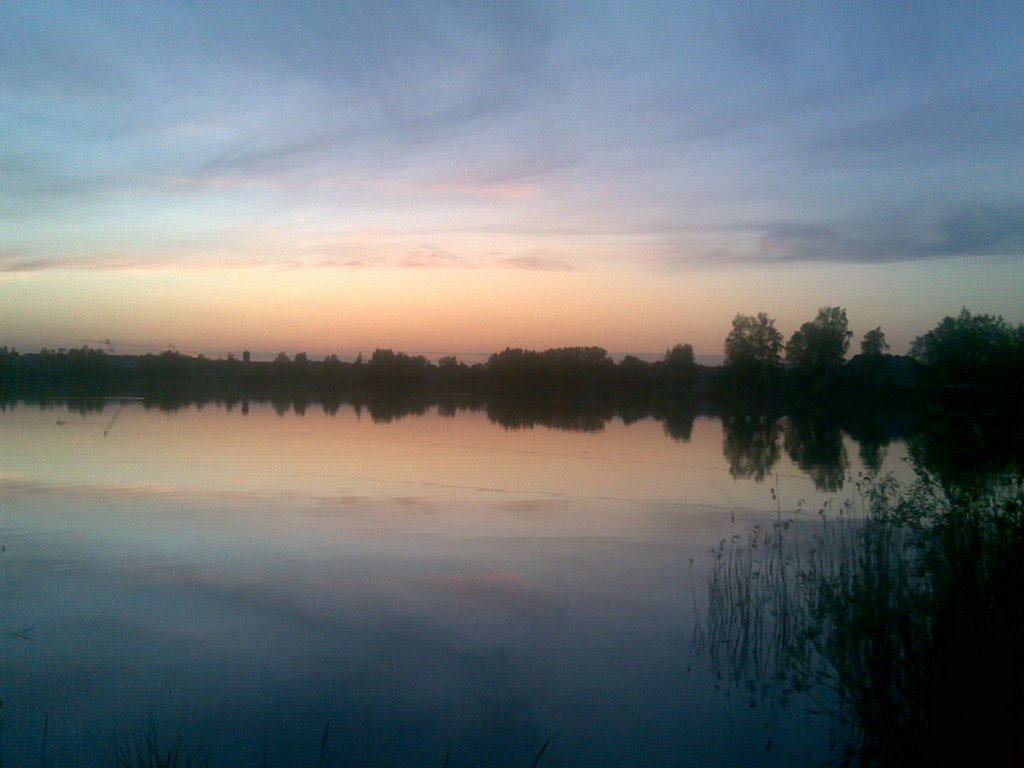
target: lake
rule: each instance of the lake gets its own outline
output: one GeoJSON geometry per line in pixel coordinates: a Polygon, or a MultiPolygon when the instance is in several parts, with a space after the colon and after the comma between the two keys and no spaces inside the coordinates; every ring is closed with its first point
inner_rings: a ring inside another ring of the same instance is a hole
{"type": "MultiPolygon", "coordinates": [[[[811,526],[818,509],[853,495],[865,448],[839,429],[824,437],[829,467],[816,462],[798,426],[782,419],[742,427],[698,414],[680,432],[652,418],[604,420],[588,432],[541,426],[508,429],[483,410],[426,410],[400,418],[380,418],[363,408],[194,405],[167,412],[132,401],[99,404],[9,405],[0,413],[0,604],[2,754],[8,765],[112,766],[115,750],[152,725],[162,741],[204,748],[212,765],[306,765],[524,766],[555,766],[758,766],[818,764],[830,755],[830,723],[798,698],[785,707],[766,706],[717,678],[693,639],[703,617],[712,549],[722,539],[799,507],[811,526]]],[[[907,447],[899,440],[871,448],[871,464],[908,477],[907,447]]]]}

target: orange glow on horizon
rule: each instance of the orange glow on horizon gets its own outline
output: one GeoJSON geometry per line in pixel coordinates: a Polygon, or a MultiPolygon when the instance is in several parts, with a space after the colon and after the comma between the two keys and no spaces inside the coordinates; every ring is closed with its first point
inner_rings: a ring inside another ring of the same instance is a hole
{"type": "MultiPolygon", "coordinates": [[[[162,267],[155,269],[54,269],[22,274],[2,285],[7,315],[1,344],[32,352],[42,347],[77,347],[96,339],[111,339],[119,351],[158,351],[172,345],[182,351],[214,357],[249,350],[256,356],[305,351],[312,356],[370,354],[376,347],[416,354],[484,355],[510,347],[538,349],[569,346],[600,346],[615,354],[661,354],[675,343],[690,343],[698,355],[720,355],[734,315],[766,310],[786,337],[824,305],[846,306],[854,335],[853,351],[865,330],[881,324],[896,354],[904,354],[912,338],[961,308],[961,296],[935,291],[910,320],[906,306],[893,303],[867,279],[878,268],[872,265],[778,266],[771,274],[739,264],[672,272],[602,267],[594,261],[574,269],[550,269],[543,257],[525,257],[507,266],[250,267],[162,267]],[[773,306],[766,296],[777,296],[796,291],[801,298],[773,306]]],[[[991,306],[970,306],[971,311],[995,313],[1013,297],[1013,275],[989,272],[973,274],[971,264],[950,265],[988,290],[991,306]]],[[[889,268],[887,289],[898,293],[929,279],[934,263],[889,268]]]]}

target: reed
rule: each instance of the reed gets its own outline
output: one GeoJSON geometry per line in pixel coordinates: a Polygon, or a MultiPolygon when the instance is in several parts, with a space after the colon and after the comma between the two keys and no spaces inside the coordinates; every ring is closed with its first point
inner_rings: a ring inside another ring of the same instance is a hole
{"type": "Polygon", "coordinates": [[[180,734],[173,742],[166,746],[161,746],[154,724],[150,724],[142,733],[135,734],[126,744],[117,747],[114,758],[114,768],[208,768],[209,760],[201,750],[182,749],[180,734]]]}
{"type": "Polygon", "coordinates": [[[806,697],[812,710],[831,715],[841,731],[843,765],[901,765],[940,764],[958,749],[976,760],[981,753],[997,761],[1020,759],[1023,679],[1021,659],[1024,570],[1024,495],[1020,477],[997,478],[984,486],[951,489],[922,474],[914,485],[905,489],[890,478],[867,478],[857,484],[855,494],[838,507],[821,509],[817,523],[778,513],[775,523],[733,534],[716,549],[708,587],[707,627],[701,640],[719,677],[747,692],[753,705],[786,705],[795,694],[806,697]],[[802,527],[812,531],[801,540],[802,527]]]}

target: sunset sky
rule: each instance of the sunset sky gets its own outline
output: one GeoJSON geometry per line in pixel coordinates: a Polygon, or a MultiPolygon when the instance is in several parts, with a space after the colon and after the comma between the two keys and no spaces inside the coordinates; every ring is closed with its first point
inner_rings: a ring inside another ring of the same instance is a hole
{"type": "Polygon", "coordinates": [[[9,0],[0,4],[0,344],[23,350],[104,343],[125,354],[175,348],[215,356],[235,351],[354,355],[381,347],[430,355],[490,352],[507,347],[602,346],[615,353],[659,353],[677,342],[690,342],[699,355],[719,355],[734,314],[767,311],[787,337],[823,305],[845,306],[856,337],[881,324],[895,352],[962,307],[1024,322],[1024,7],[1020,1],[851,3],[601,2],[53,2],[9,0]]]}

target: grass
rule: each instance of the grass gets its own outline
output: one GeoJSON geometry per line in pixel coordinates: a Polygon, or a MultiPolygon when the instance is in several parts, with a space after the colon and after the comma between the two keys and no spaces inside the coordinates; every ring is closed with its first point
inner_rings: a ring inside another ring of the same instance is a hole
{"type": "Polygon", "coordinates": [[[785,705],[796,694],[808,697],[811,709],[832,716],[841,729],[840,762],[845,765],[940,765],[953,758],[997,764],[1021,764],[1024,685],[1020,650],[1024,642],[1024,498],[1020,477],[1003,477],[981,486],[946,487],[923,474],[913,486],[904,489],[890,479],[871,478],[858,483],[856,494],[837,509],[822,509],[818,523],[779,514],[772,525],[734,534],[717,548],[708,587],[707,624],[700,639],[718,676],[748,693],[753,705],[785,705]]]}

